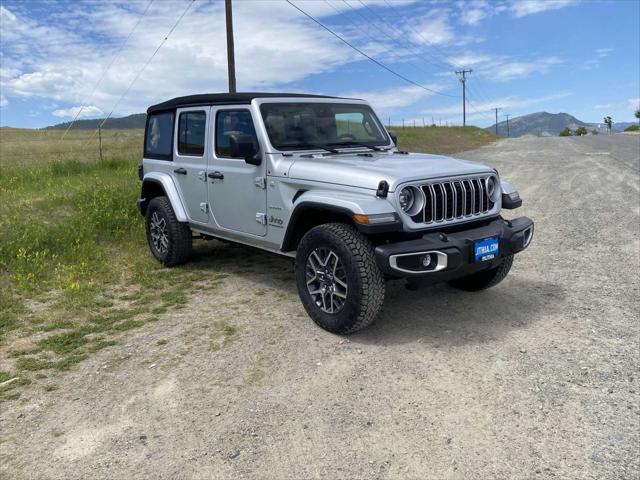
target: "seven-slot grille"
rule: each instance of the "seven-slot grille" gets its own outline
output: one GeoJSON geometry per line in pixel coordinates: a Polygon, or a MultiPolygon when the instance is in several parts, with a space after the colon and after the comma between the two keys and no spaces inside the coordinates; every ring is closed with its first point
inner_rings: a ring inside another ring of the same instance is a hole
{"type": "Polygon", "coordinates": [[[476,177],[430,183],[416,187],[423,192],[425,202],[422,210],[411,217],[415,223],[429,223],[466,218],[488,213],[493,208],[494,203],[489,197],[487,187],[487,177],[476,177]]]}

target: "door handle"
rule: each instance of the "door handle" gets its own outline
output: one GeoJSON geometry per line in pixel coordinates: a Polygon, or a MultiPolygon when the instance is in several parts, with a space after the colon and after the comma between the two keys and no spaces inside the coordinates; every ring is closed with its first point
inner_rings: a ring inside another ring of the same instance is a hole
{"type": "Polygon", "coordinates": [[[184,168],[176,168],[178,169],[174,169],[174,173],[182,175],[186,175],[187,174],[187,170],[184,168]]]}
{"type": "Polygon", "coordinates": [[[212,179],[224,179],[224,175],[220,172],[219,171],[216,171],[208,173],[208,177],[212,179]]]}

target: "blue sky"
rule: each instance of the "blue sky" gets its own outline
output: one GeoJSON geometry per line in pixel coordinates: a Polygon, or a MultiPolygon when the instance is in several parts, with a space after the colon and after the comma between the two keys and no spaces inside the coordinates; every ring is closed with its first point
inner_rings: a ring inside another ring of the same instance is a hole
{"type": "MultiPolygon", "coordinates": [[[[502,107],[499,119],[538,111],[567,112],[582,120],[598,122],[607,114],[617,121],[633,121],[640,95],[640,2],[636,0],[605,1],[591,0],[417,0],[291,0],[368,55],[415,83],[406,82],[357,53],[283,0],[234,0],[234,18],[238,90],[297,91],[359,97],[369,99],[385,122],[412,121],[461,124],[461,85],[453,71],[462,67],[473,70],[468,79],[467,122],[486,127],[494,122],[493,107],[502,107]]],[[[148,105],[176,96],[227,89],[223,2],[219,0],[197,0],[147,67],[141,70],[186,7],[190,0],[145,0],[129,2],[2,1],[0,8],[0,125],[35,128],[71,120],[80,111],[80,118],[102,117],[113,111],[114,117],[144,111],[148,105]]]]}

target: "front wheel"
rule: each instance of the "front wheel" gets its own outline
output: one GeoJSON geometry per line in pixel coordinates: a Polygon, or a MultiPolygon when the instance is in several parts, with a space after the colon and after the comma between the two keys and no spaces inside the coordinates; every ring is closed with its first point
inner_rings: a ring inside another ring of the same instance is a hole
{"type": "Polygon", "coordinates": [[[152,253],[157,260],[166,266],[176,266],[184,263],[190,258],[192,247],[192,236],[191,231],[187,224],[178,221],[167,197],[161,196],[152,199],[148,206],[146,214],[146,231],[148,243],[152,253]]]}
{"type": "Polygon", "coordinates": [[[488,270],[473,274],[469,276],[450,281],[449,284],[456,288],[467,291],[478,291],[493,287],[501,282],[506,277],[510,270],[513,263],[513,255],[507,255],[499,266],[488,270]]]}
{"type": "Polygon", "coordinates": [[[315,227],[305,234],[298,247],[296,257],[296,281],[300,298],[305,309],[314,322],[322,328],[332,333],[345,334],[354,332],[371,324],[379,312],[384,301],[385,287],[382,275],[375,261],[374,248],[370,241],[353,227],[342,223],[332,223],[315,227]]]}

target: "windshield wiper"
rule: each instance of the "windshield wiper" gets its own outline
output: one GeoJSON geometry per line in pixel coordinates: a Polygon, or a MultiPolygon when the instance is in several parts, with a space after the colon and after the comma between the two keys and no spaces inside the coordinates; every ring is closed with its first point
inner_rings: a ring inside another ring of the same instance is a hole
{"type": "Polygon", "coordinates": [[[339,151],[330,147],[326,145],[315,144],[307,143],[298,143],[294,144],[283,144],[275,146],[279,149],[283,147],[291,147],[303,149],[314,149],[323,150],[327,151],[331,153],[339,153],[339,151]]]}
{"type": "Polygon", "coordinates": [[[326,145],[333,146],[344,146],[346,147],[351,146],[358,147],[363,147],[368,148],[375,151],[383,151],[383,149],[377,146],[371,145],[369,144],[352,141],[345,141],[343,142],[329,143],[326,145]]]}

